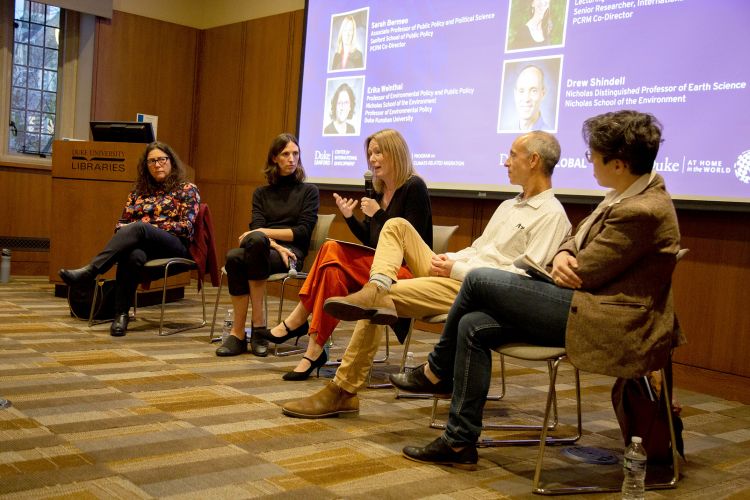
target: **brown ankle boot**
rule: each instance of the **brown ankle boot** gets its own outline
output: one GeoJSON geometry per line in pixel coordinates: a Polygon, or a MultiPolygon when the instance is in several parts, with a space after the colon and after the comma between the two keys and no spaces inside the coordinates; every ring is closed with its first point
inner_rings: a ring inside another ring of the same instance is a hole
{"type": "Polygon", "coordinates": [[[316,393],[308,397],[288,402],[282,406],[282,411],[285,415],[298,418],[307,418],[312,419],[334,417],[340,416],[345,417],[357,416],[359,412],[359,401],[357,395],[345,391],[336,385],[331,381],[322,389],[316,393]]]}
{"type": "Polygon", "coordinates": [[[334,317],[342,320],[351,321],[369,319],[372,324],[391,325],[396,322],[398,318],[393,301],[390,297],[388,291],[372,283],[366,283],[361,290],[345,297],[333,297],[326,300],[324,304],[324,311],[334,317]]]}

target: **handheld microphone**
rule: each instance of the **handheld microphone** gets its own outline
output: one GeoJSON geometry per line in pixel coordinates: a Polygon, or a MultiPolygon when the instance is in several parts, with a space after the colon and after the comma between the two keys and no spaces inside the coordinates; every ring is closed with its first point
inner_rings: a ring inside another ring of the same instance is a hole
{"type": "Polygon", "coordinates": [[[288,275],[291,277],[296,277],[297,273],[296,266],[296,259],[289,257],[288,260],[289,268],[288,275]]]}
{"type": "Polygon", "coordinates": [[[375,195],[374,187],[372,181],[373,175],[371,171],[367,170],[364,174],[364,185],[366,197],[374,199],[375,195]]]}

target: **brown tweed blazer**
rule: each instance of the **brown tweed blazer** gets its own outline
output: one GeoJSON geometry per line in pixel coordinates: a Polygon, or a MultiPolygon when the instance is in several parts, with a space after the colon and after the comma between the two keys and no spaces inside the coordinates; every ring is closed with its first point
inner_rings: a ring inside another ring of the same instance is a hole
{"type": "Polygon", "coordinates": [[[577,272],[583,283],[582,288],[574,292],[566,330],[566,348],[570,361],[579,369],[624,378],[636,377],[664,367],[672,347],[677,342],[671,285],[671,277],[676,261],[680,238],[676,214],[662,177],[657,174],[644,191],[605,209],[594,221],[578,252],[572,236],[564,241],[560,248],[576,256],[579,267],[577,272]]]}

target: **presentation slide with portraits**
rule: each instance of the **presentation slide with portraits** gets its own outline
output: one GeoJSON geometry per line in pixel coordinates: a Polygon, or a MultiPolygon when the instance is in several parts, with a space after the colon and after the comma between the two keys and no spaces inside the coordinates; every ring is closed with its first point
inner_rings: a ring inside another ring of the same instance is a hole
{"type": "Polygon", "coordinates": [[[356,10],[333,14],[330,19],[330,36],[328,64],[329,72],[338,72],[366,69],[367,40],[369,11],[369,7],[356,10]]]}
{"type": "Polygon", "coordinates": [[[518,191],[510,184],[504,164],[513,140],[527,131],[542,130],[555,134],[563,152],[554,174],[554,188],[561,194],[601,195],[603,191],[594,177],[581,133],[583,121],[598,114],[624,109],[653,113],[662,124],[664,141],[655,163],[655,170],[663,175],[675,199],[750,202],[750,112],[750,51],[745,50],[750,13],[750,3],[740,0],[496,0],[407,2],[400,0],[307,0],[306,22],[298,131],[309,179],[321,185],[361,185],[362,172],[367,168],[363,142],[368,135],[385,128],[398,129],[408,142],[415,168],[431,189],[464,192],[467,197],[518,191]]]}
{"type": "Polygon", "coordinates": [[[507,28],[505,32],[506,38],[506,52],[523,51],[561,47],[564,43],[567,22],[568,0],[510,0],[507,28]]]}
{"type": "Polygon", "coordinates": [[[326,81],[326,95],[324,105],[323,135],[344,136],[358,136],[361,126],[362,97],[364,92],[364,76],[359,76],[331,78],[326,81]]]}
{"type": "Polygon", "coordinates": [[[521,133],[525,131],[538,130],[557,132],[557,111],[559,103],[559,91],[563,56],[553,56],[504,61],[498,122],[498,133],[521,133]]]}

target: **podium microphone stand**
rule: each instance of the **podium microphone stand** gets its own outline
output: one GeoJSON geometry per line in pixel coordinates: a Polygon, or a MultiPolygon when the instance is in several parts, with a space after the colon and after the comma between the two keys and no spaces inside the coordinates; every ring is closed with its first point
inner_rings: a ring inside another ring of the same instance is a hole
{"type": "Polygon", "coordinates": [[[12,404],[9,400],[1,398],[0,399],[0,409],[4,409],[8,408],[12,406],[12,404]]]}

